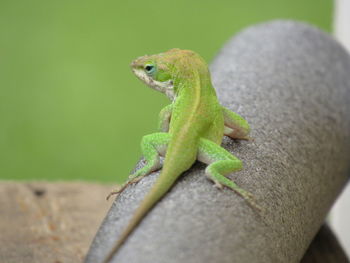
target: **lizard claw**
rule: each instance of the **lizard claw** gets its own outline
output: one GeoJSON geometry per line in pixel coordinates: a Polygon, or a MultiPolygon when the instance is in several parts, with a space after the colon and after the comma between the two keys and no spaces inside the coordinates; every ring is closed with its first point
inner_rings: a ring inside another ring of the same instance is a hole
{"type": "Polygon", "coordinates": [[[244,137],[241,137],[236,139],[242,140],[251,141],[255,141],[255,138],[247,136],[244,137]]]}
{"type": "Polygon", "coordinates": [[[119,190],[113,191],[108,194],[106,198],[107,202],[111,196],[121,194],[119,193],[123,190],[120,189],[119,190]]]}
{"type": "Polygon", "coordinates": [[[222,190],[224,187],[222,184],[216,181],[214,181],[214,185],[213,186],[217,189],[222,190]]]}
{"type": "Polygon", "coordinates": [[[129,180],[118,189],[109,193],[107,197],[106,196],[106,200],[110,200],[108,199],[113,195],[118,195],[125,190],[128,185],[136,183],[140,181],[145,175],[139,175],[135,173],[129,176],[129,180]]]}

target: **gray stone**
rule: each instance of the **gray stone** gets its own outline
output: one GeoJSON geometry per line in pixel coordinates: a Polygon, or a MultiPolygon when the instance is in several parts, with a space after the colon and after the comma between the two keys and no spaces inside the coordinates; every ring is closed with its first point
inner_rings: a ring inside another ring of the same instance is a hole
{"type": "MultiPolygon", "coordinates": [[[[115,256],[113,262],[126,263],[176,263],[183,262],[190,263],[209,262],[224,263],[241,262],[299,262],[324,220],[331,206],[349,178],[350,156],[350,58],[344,49],[328,35],[311,26],[291,21],[277,21],[248,28],[228,42],[217,56],[211,66],[213,81],[222,104],[244,116],[251,125],[253,141],[234,141],[228,138],[224,139],[223,146],[242,160],[245,168],[241,171],[230,175],[240,186],[254,194],[257,202],[264,210],[260,216],[248,206],[245,201],[229,189],[218,190],[204,177],[204,165],[197,163],[181,177],[173,188],[146,217],[115,256]]],[[[153,184],[159,173],[153,173],[137,184],[130,187],[115,201],[94,240],[86,259],[87,263],[100,261],[116,240],[143,197],[153,184]]]]}

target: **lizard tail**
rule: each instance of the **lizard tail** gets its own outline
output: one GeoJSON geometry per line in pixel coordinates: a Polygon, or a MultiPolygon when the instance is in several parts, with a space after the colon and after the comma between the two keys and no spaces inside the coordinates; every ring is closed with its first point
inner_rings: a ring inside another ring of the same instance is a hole
{"type": "Polygon", "coordinates": [[[172,186],[176,180],[181,174],[182,172],[177,171],[168,169],[165,170],[163,169],[158,179],[154,185],[145,197],[135,212],[126,228],[122,233],[119,239],[103,262],[104,263],[108,263],[123,244],[129,236],[138,225],[141,221],[146,215],[153,207],[169,190],[172,186]]]}

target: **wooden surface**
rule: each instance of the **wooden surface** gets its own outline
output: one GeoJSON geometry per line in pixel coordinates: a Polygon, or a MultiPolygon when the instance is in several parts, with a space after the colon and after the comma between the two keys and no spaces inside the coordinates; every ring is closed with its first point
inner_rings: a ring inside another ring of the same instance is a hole
{"type": "Polygon", "coordinates": [[[105,196],[113,188],[110,186],[85,183],[24,183],[0,182],[0,263],[7,263],[73,263],[82,262],[93,237],[98,227],[111,204],[105,200],[105,196]]]}

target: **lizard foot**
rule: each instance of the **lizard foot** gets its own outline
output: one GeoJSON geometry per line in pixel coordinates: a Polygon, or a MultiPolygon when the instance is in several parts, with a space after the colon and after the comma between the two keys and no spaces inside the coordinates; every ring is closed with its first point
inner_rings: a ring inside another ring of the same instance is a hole
{"type": "Polygon", "coordinates": [[[119,193],[120,193],[125,189],[122,189],[122,186],[121,188],[111,192],[107,195],[106,200],[108,201],[111,196],[115,195],[119,195],[119,193]]]}
{"type": "Polygon", "coordinates": [[[133,184],[139,182],[142,178],[146,176],[148,174],[139,176],[139,175],[135,177],[135,175],[131,175],[129,176],[129,180],[125,183],[118,189],[109,193],[106,198],[106,200],[109,200],[110,197],[114,195],[118,195],[124,191],[126,189],[128,185],[133,184]]]}
{"type": "MultiPolygon", "coordinates": [[[[251,193],[239,188],[234,189],[228,186],[226,187],[234,191],[243,198],[252,209],[260,215],[263,210],[255,201],[255,199],[253,195],[251,193]]],[[[217,180],[213,179],[208,176],[214,183],[213,187],[214,186],[217,189],[221,190],[226,186],[217,180]]]]}

